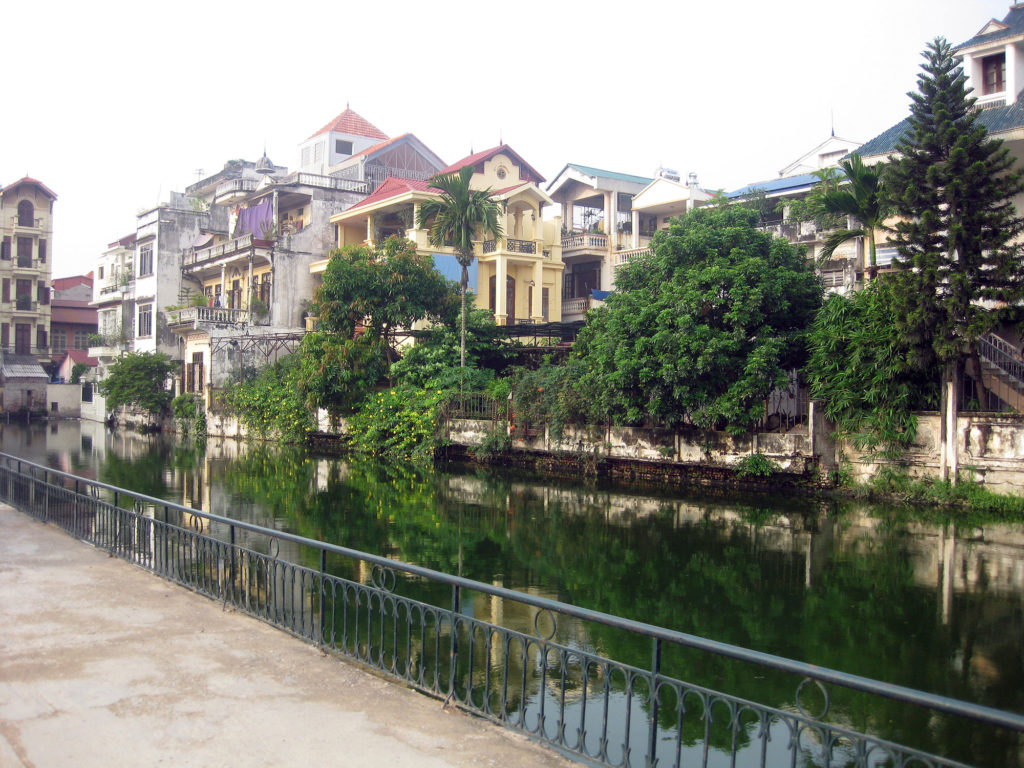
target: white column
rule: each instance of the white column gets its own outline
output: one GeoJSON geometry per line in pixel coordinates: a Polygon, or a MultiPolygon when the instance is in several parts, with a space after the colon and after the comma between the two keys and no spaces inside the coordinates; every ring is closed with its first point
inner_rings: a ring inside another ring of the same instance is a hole
{"type": "Polygon", "coordinates": [[[537,322],[542,322],[543,318],[542,313],[543,277],[543,258],[535,260],[533,267],[533,296],[532,305],[530,309],[531,318],[537,322]]]}
{"type": "Polygon", "coordinates": [[[632,226],[631,247],[635,249],[640,247],[639,234],[639,212],[634,209],[631,213],[632,226]]]}
{"type": "Polygon", "coordinates": [[[374,231],[374,218],[372,214],[368,216],[367,221],[366,228],[367,226],[366,239],[367,243],[372,243],[373,239],[374,231]]]}

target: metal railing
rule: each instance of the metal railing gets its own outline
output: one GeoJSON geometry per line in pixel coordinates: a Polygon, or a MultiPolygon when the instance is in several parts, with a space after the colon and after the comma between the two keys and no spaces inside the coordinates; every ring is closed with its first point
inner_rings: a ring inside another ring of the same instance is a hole
{"type": "Polygon", "coordinates": [[[537,250],[535,241],[510,238],[505,238],[506,249],[508,252],[525,254],[536,254],[537,250]]]}
{"type": "Polygon", "coordinates": [[[506,409],[504,403],[500,403],[489,395],[478,393],[453,396],[443,404],[442,413],[444,418],[455,419],[494,420],[504,418],[506,409]]]}
{"type": "MultiPolygon", "coordinates": [[[[885,729],[886,720],[869,709],[852,716],[833,705],[846,692],[854,703],[894,701],[904,705],[887,716],[928,722],[927,735],[956,731],[986,740],[991,730],[1012,760],[1022,747],[1023,716],[722,643],[203,512],[0,454],[0,500],[154,573],[259,618],[294,635],[592,763],[615,766],[748,765],[964,765],[855,729],[858,722],[885,729]],[[700,654],[701,662],[688,669],[721,671],[723,662],[750,665],[753,680],[777,675],[792,684],[790,702],[766,704],[673,676],[679,654],[700,654]],[[481,602],[501,601],[500,616],[525,615],[525,631],[479,618],[481,602]],[[295,563],[281,557],[282,546],[295,554],[295,563]],[[632,659],[611,658],[606,647],[632,659]]],[[[889,720],[888,733],[901,734],[901,724],[889,720]]]]}
{"type": "Polygon", "coordinates": [[[979,346],[978,350],[980,356],[991,363],[1012,379],[1014,387],[1020,391],[1024,386],[1024,360],[1019,351],[1006,341],[994,334],[986,334],[978,339],[979,346]]]}

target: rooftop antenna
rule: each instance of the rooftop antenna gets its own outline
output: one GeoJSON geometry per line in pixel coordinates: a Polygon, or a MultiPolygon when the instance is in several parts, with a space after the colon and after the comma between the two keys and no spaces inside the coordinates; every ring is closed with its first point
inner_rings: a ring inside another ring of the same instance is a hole
{"type": "Polygon", "coordinates": [[[834,108],[830,109],[831,131],[831,137],[835,138],[834,123],[834,108]]]}
{"type": "Polygon", "coordinates": [[[202,179],[204,175],[204,169],[200,168],[196,168],[198,169],[195,169],[196,179],[198,181],[202,179]]]}
{"type": "Polygon", "coordinates": [[[503,146],[504,145],[503,138],[502,130],[503,129],[499,128],[499,146],[503,146]]]}

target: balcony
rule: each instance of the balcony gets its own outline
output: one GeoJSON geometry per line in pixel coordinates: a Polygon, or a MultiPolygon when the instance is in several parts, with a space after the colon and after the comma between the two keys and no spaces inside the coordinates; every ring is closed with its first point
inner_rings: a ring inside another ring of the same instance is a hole
{"type": "Polygon", "coordinates": [[[537,242],[532,240],[525,240],[510,238],[504,238],[504,249],[499,248],[499,241],[494,239],[486,240],[482,243],[481,251],[483,255],[495,253],[502,249],[506,253],[513,253],[529,255],[537,255],[537,242]]]}
{"type": "Polygon", "coordinates": [[[175,311],[171,314],[170,325],[179,330],[185,328],[198,329],[205,325],[213,325],[220,326],[245,324],[249,322],[250,314],[248,310],[216,307],[190,307],[175,311]]]}
{"type": "Polygon", "coordinates": [[[214,201],[219,204],[225,204],[243,198],[250,193],[256,190],[259,183],[259,179],[247,178],[237,178],[228,180],[218,185],[214,194],[214,201]]]}
{"type": "Polygon", "coordinates": [[[18,296],[14,304],[14,309],[18,311],[35,312],[38,310],[38,301],[33,301],[30,297],[24,296],[18,296]]]}
{"type": "Polygon", "coordinates": [[[645,256],[651,252],[650,247],[640,247],[642,248],[629,249],[615,252],[615,266],[620,266],[634,260],[645,256]]]}
{"type": "Polygon", "coordinates": [[[367,182],[302,172],[296,172],[282,180],[282,184],[296,183],[301,185],[367,194],[371,191],[370,186],[367,182]]]}
{"type": "Polygon", "coordinates": [[[591,306],[592,297],[586,296],[573,298],[563,299],[562,306],[562,313],[563,321],[568,319],[571,316],[580,316],[573,319],[578,319],[584,315],[591,306]]]}
{"type": "Polygon", "coordinates": [[[34,218],[26,219],[18,215],[14,215],[10,217],[10,227],[15,230],[15,235],[19,232],[37,232],[43,228],[43,218],[34,218]]]}
{"type": "Polygon", "coordinates": [[[586,252],[593,252],[606,253],[608,249],[608,239],[607,235],[596,233],[587,233],[575,232],[562,237],[562,253],[563,259],[586,252]]]}
{"type": "Polygon", "coordinates": [[[187,272],[200,268],[218,260],[239,255],[247,255],[255,249],[264,249],[269,251],[269,241],[256,239],[249,233],[242,236],[217,245],[201,249],[186,249],[183,254],[183,270],[187,272]]]}

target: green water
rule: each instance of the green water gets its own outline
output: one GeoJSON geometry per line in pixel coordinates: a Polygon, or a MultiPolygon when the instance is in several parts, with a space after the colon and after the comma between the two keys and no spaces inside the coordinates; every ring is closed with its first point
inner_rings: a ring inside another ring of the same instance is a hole
{"type": "MultiPolygon", "coordinates": [[[[212,439],[203,451],[137,435],[108,433],[100,424],[56,423],[1,427],[2,450],[59,469],[220,514],[495,584],[745,647],[1016,712],[1024,712],[1024,526],[1004,524],[960,529],[950,523],[922,522],[914,510],[828,503],[796,498],[703,496],[584,481],[557,481],[519,473],[452,466],[425,473],[405,465],[331,459],[212,439]]],[[[980,746],[973,730],[935,721],[893,702],[860,701],[855,695],[844,702],[854,726],[913,741],[928,735],[921,744],[981,765],[1014,765],[1016,748],[988,736],[980,746]]],[[[667,673],[783,707],[793,700],[793,681],[688,652],[672,651],[664,659],[667,673]]],[[[643,666],[650,653],[647,643],[598,627],[560,627],[560,633],[584,635],[587,647],[643,666]]],[[[467,598],[466,610],[491,621],[495,610],[491,600],[467,598]]],[[[521,620],[505,610],[506,625],[521,620]]]]}

